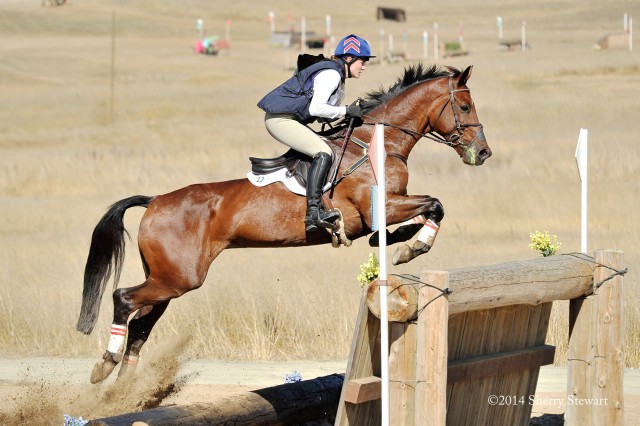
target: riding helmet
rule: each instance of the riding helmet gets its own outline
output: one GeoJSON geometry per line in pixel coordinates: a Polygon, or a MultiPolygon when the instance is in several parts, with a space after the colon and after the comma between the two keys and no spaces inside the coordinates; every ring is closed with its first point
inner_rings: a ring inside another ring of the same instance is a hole
{"type": "Polygon", "coordinates": [[[350,34],[339,41],[335,51],[335,56],[339,57],[344,56],[349,56],[367,59],[375,57],[371,55],[371,51],[369,43],[364,39],[354,34],[350,34]]]}

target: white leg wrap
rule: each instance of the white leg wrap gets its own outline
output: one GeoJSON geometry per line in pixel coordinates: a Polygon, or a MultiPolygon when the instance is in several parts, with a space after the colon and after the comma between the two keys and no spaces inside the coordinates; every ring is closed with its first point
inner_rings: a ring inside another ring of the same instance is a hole
{"type": "Polygon", "coordinates": [[[401,223],[400,225],[406,225],[417,224],[421,224],[425,223],[425,219],[426,219],[424,215],[419,215],[406,221],[401,223]]]}
{"type": "Polygon", "coordinates": [[[124,347],[124,344],[126,332],[126,326],[112,324],[111,328],[111,332],[107,350],[111,353],[116,354],[121,353],[124,347]]]}
{"type": "Polygon", "coordinates": [[[125,362],[129,365],[137,365],[139,360],[139,356],[128,355],[130,356],[126,357],[125,362]]]}
{"type": "Polygon", "coordinates": [[[424,226],[420,232],[418,236],[417,240],[422,242],[426,244],[431,247],[432,247],[439,229],[439,226],[433,221],[431,219],[424,221],[424,226]]]}

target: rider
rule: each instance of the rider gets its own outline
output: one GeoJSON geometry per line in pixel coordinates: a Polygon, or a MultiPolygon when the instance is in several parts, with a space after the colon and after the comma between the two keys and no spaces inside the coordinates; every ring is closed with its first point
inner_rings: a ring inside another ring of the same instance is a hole
{"type": "Polygon", "coordinates": [[[340,40],[333,56],[297,71],[295,75],[265,96],[257,105],[265,111],[265,125],[268,132],[280,142],[313,158],[307,177],[307,210],[304,222],[306,232],[316,232],[319,227],[332,228],[334,223],[339,217],[338,212],[327,212],[322,202],[322,196],[325,180],[332,163],[332,151],[325,141],[320,137],[307,125],[319,119],[324,119],[330,121],[346,117],[362,118],[361,107],[355,102],[348,106],[339,106],[344,96],[345,78],[359,78],[364,70],[366,62],[373,57],[368,42],[359,36],[352,34],[340,40]]]}

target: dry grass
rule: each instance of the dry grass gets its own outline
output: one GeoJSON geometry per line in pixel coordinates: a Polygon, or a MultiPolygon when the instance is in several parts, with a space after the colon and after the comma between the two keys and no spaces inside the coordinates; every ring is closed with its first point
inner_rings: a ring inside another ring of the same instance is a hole
{"type": "MultiPolygon", "coordinates": [[[[54,9],[40,8],[37,1],[0,1],[0,303],[0,355],[100,356],[106,343],[112,307],[107,295],[96,332],[88,338],[73,331],[79,308],[83,268],[91,232],[107,205],[128,195],[164,193],[191,183],[241,177],[248,168],[247,156],[273,156],[283,151],[265,132],[256,100],[291,73],[283,67],[295,54],[267,47],[269,8],[252,2],[141,1],[129,6],[122,2],[89,0],[54,9]],[[191,51],[198,17],[203,18],[210,32],[223,34],[225,19],[233,18],[232,50],[219,57],[198,56],[191,51]],[[110,117],[110,38],[112,10],[117,22],[114,116],[110,117]]],[[[637,15],[638,6],[620,0],[608,3],[568,1],[523,2],[458,2],[456,7],[420,1],[401,2],[411,19],[405,24],[376,23],[370,2],[356,0],[348,15],[334,3],[282,2],[275,11],[282,28],[287,14],[306,15],[310,30],[323,31],[325,13],[332,13],[335,34],[355,31],[375,38],[381,28],[396,34],[396,44],[405,28],[409,33],[409,54],[419,56],[422,31],[439,21],[442,39],[456,39],[459,20],[463,19],[471,56],[443,61],[453,66],[475,65],[470,87],[494,155],[481,169],[464,166],[449,148],[424,141],[411,156],[410,192],[439,196],[448,212],[438,242],[430,254],[389,272],[396,273],[472,266],[535,257],[528,247],[530,231],[546,229],[559,236],[564,252],[579,250],[580,188],[573,156],[580,126],[590,129],[589,248],[622,248],[629,271],[626,277],[626,365],[640,367],[640,317],[635,290],[638,280],[638,181],[640,158],[635,130],[640,89],[638,51],[595,51],[591,47],[603,33],[618,30],[623,12],[637,15]],[[494,18],[503,15],[507,37],[519,36],[520,18],[527,17],[531,52],[507,52],[499,50],[494,18]]],[[[190,336],[189,356],[234,359],[346,358],[361,290],[355,278],[370,250],[364,240],[347,249],[249,250],[225,252],[215,261],[204,287],[173,302],[156,328],[146,351],[155,351],[170,338],[190,336]]],[[[394,82],[405,64],[370,66],[362,79],[348,83],[348,100],[394,82]]],[[[566,351],[567,307],[561,302],[554,308],[548,340],[558,346],[558,363],[566,351]]],[[[121,284],[136,285],[144,279],[134,245],[130,243],[121,284]]],[[[125,224],[134,237],[142,210],[129,211],[125,224]]]]}

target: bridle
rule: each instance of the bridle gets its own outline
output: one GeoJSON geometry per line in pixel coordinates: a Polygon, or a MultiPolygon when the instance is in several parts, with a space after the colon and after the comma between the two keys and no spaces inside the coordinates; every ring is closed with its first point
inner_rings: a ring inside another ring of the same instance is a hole
{"type": "MultiPolygon", "coordinates": [[[[420,132],[390,123],[386,122],[365,122],[362,124],[373,125],[378,124],[397,129],[419,139],[423,137],[427,138],[454,148],[460,145],[467,146],[460,141],[466,128],[473,127],[480,127],[480,131],[476,133],[470,144],[475,140],[482,131],[483,127],[481,123],[462,123],[456,110],[456,106],[455,93],[462,92],[469,92],[469,88],[458,89],[454,89],[452,76],[449,76],[449,93],[440,95],[437,99],[443,96],[448,96],[447,100],[444,104],[434,124],[430,126],[433,130],[447,107],[447,105],[451,105],[452,110],[455,122],[455,127],[450,134],[444,137],[434,131],[425,132],[425,131],[420,132]]],[[[372,118],[372,117],[365,115],[365,117],[372,118]]]]}
{"type": "MultiPolygon", "coordinates": [[[[452,110],[455,122],[455,128],[445,138],[433,131],[425,132],[424,130],[420,132],[390,123],[378,121],[374,122],[363,122],[362,125],[372,125],[381,124],[385,126],[397,129],[416,138],[416,141],[423,137],[427,138],[454,148],[454,149],[461,145],[465,151],[469,147],[482,132],[483,127],[481,123],[475,123],[467,124],[461,122],[455,108],[456,104],[455,93],[462,92],[470,92],[469,88],[459,89],[453,89],[453,77],[449,75],[449,90],[448,94],[443,94],[435,99],[439,99],[443,96],[448,96],[447,100],[444,104],[434,124],[430,126],[427,122],[427,127],[435,128],[439,120],[446,109],[447,105],[451,105],[452,110]],[[464,130],[470,127],[479,127],[480,131],[476,132],[473,139],[466,145],[460,141],[463,135],[464,130]]],[[[330,180],[331,184],[331,190],[329,198],[333,197],[333,190],[343,179],[354,171],[370,157],[367,152],[369,145],[362,141],[356,138],[351,136],[354,122],[353,117],[347,127],[344,139],[340,153],[337,167],[336,167],[330,180]],[[350,167],[336,180],[338,170],[346,148],[346,144],[351,140],[366,151],[364,155],[355,163],[350,167]]],[[[397,153],[391,153],[387,152],[387,156],[396,157],[407,165],[407,159],[404,155],[397,153]]],[[[363,117],[374,118],[365,114],[363,117]]]]}

